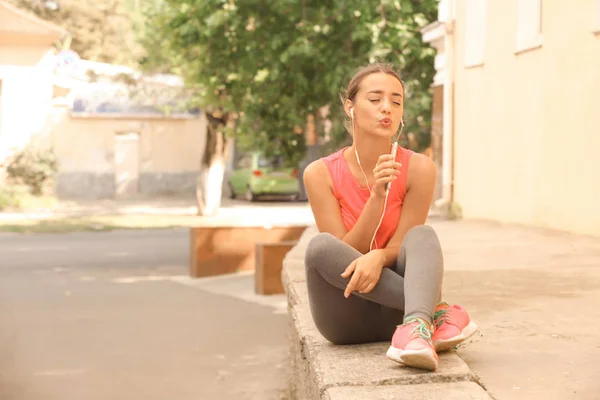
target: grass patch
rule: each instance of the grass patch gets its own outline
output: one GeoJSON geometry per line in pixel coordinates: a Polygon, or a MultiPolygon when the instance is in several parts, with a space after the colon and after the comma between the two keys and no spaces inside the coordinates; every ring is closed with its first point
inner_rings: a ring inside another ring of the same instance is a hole
{"type": "Polygon", "coordinates": [[[77,217],[71,217],[40,219],[24,219],[0,222],[0,231],[6,232],[23,233],[57,233],[102,231],[106,231],[128,229],[161,229],[181,227],[191,227],[199,224],[201,217],[195,216],[146,215],[113,215],[109,216],[77,217]]]}
{"type": "Polygon", "coordinates": [[[12,185],[0,188],[0,211],[17,211],[38,210],[55,208],[58,204],[58,200],[54,197],[45,195],[37,196],[32,195],[27,187],[12,185]]]}

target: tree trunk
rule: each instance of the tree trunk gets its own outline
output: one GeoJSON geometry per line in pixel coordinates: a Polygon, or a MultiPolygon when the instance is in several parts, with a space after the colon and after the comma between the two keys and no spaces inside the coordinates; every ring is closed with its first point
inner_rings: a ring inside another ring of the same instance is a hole
{"type": "Polygon", "coordinates": [[[318,137],[315,120],[315,116],[313,114],[309,114],[306,121],[305,133],[304,137],[307,149],[306,156],[299,164],[299,169],[298,180],[300,191],[298,200],[302,201],[306,201],[308,200],[303,179],[303,175],[306,168],[309,164],[318,159],[319,155],[318,141],[318,137]]]}
{"type": "Polygon", "coordinates": [[[206,144],[196,187],[196,194],[198,215],[205,216],[212,216],[216,214],[221,204],[223,181],[225,169],[225,161],[227,157],[227,148],[223,131],[226,119],[222,118],[217,118],[207,113],[207,131],[206,144]]]}

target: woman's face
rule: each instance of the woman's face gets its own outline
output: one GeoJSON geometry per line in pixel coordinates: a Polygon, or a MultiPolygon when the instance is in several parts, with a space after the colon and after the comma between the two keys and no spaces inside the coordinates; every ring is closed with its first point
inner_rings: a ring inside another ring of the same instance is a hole
{"type": "Polygon", "coordinates": [[[392,75],[384,73],[374,73],[365,77],[361,82],[357,93],[353,102],[348,102],[346,109],[350,117],[350,111],[349,107],[353,107],[355,123],[356,128],[367,134],[388,138],[392,138],[397,131],[403,116],[403,109],[404,93],[402,85],[398,79],[392,75]]]}

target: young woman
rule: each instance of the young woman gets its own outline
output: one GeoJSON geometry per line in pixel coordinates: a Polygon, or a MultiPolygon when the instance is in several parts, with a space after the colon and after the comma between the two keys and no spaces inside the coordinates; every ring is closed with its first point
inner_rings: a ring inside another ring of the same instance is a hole
{"type": "Polygon", "coordinates": [[[394,157],[392,144],[403,118],[404,86],[398,74],[387,64],[370,64],[357,72],[350,82],[345,93],[344,106],[348,119],[347,127],[353,138],[353,144],[310,164],[305,170],[304,180],[310,205],[320,233],[312,239],[307,248],[305,261],[309,299],[313,318],[318,329],[325,338],[335,344],[354,344],[392,340],[386,355],[393,360],[414,367],[436,370],[439,360],[437,353],[454,347],[476,332],[477,327],[462,307],[441,302],[443,267],[442,251],[435,231],[425,223],[432,199],[436,174],[435,164],[428,158],[398,146],[394,157]]]}

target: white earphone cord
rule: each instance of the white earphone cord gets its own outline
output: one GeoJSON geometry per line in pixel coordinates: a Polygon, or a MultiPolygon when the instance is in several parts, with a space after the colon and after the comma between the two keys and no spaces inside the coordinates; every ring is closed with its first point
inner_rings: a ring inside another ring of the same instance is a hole
{"type": "MultiPolygon", "coordinates": [[[[381,225],[384,218],[390,189],[392,182],[389,182],[388,186],[386,190],[386,197],[385,195],[383,210],[378,224],[373,235],[370,245],[370,251],[373,250],[373,245],[374,243],[377,250],[379,247],[375,239],[378,231],[381,225]]],[[[368,183],[368,179],[361,165],[357,150],[358,146],[355,134],[355,125],[353,109],[351,109],[352,123],[352,135],[355,142],[355,156],[360,169],[365,179],[365,184],[367,188],[371,194],[373,193],[368,183]]],[[[402,120],[402,127],[400,133],[402,132],[404,125],[402,120]]]]}

